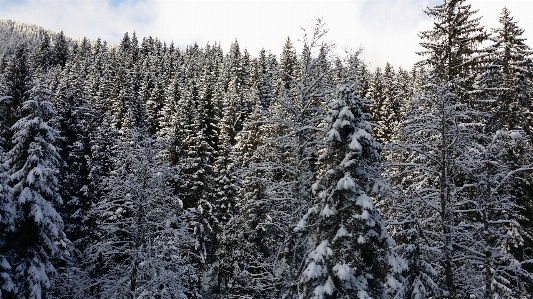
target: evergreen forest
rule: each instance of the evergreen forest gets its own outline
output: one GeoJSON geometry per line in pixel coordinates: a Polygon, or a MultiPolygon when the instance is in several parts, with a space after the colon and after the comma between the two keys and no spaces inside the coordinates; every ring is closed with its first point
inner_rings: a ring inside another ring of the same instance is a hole
{"type": "Polygon", "coordinates": [[[424,11],[433,21],[432,27],[419,33],[420,61],[409,70],[389,65],[371,70],[359,51],[339,53],[327,41],[327,24],[320,18],[299,37],[288,37],[278,56],[266,49],[251,54],[235,40],[226,54],[220,44],[190,45],[181,49],[151,36],[139,40],[135,33],[126,33],[118,46],[102,40],[76,39],[32,25],[0,19],[0,299],[104,298],[109,299],[282,299],[460,299],[533,298],[533,52],[522,35],[524,31],[508,9],[502,8],[497,29],[480,26],[481,15],[464,0],[447,0],[424,11]],[[294,39],[302,40],[302,50],[295,50],[294,39]]]}

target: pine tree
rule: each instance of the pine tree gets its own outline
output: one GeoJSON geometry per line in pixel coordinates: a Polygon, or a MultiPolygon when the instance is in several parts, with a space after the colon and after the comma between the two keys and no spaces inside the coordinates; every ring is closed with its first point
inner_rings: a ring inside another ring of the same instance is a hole
{"type": "Polygon", "coordinates": [[[296,78],[299,72],[298,67],[298,61],[296,53],[290,37],[287,37],[281,54],[279,67],[283,72],[279,78],[278,93],[283,91],[287,92],[291,89],[291,85],[296,78]]]}
{"type": "Polygon", "coordinates": [[[30,68],[27,59],[27,52],[26,47],[22,44],[18,44],[14,54],[3,75],[2,90],[4,95],[9,96],[9,98],[3,98],[2,104],[6,104],[1,111],[0,132],[5,143],[3,148],[8,152],[12,147],[10,143],[12,133],[10,129],[22,115],[21,107],[23,102],[25,101],[28,93],[31,88],[31,81],[30,68]]]}
{"type": "Polygon", "coordinates": [[[4,250],[6,247],[7,236],[15,230],[14,222],[15,218],[15,210],[16,212],[15,204],[12,199],[10,186],[8,184],[8,173],[5,166],[6,158],[6,154],[0,145],[0,241],[0,248],[2,253],[0,253],[0,296],[4,296],[2,292],[9,294],[15,293],[15,285],[13,282],[13,269],[9,262],[4,255],[4,250]]]}
{"type": "Polygon", "coordinates": [[[533,83],[531,78],[533,70],[532,50],[524,43],[525,39],[521,37],[524,30],[518,27],[508,9],[504,8],[499,19],[500,27],[493,30],[492,40],[494,44],[485,49],[484,66],[483,71],[476,82],[483,102],[488,102],[492,109],[488,111],[491,115],[487,128],[493,132],[500,129],[509,130],[525,130],[528,135],[532,134],[533,121],[531,117],[531,94],[533,90],[533,83]]]}
{"type": "Polygon", "coordinates": [[[384,135],[385,139],[381,142],[387,143],[391,141],[393,133],[397,128],[399,124],[400,118],[400,101],[399,96],[398,83],[396,79],[397,73],[391,65],[388,62],[385,67],[384,74],[385,94],[386,100],[386,104],[384,108],[386,112],[386,116],[381,126],[384,131],[384,135]]]}
{"type": "Polygon", "coordinates": [[[159,147],[153,139],[130,131],[131,139],[120,144],[121,151],[110,175],[105,181],[107,192],[100,202],[96,203],[92,211],[99,220],[96,230],[99,237],[86,251],[87,261],[96,275],[81,295],[97,298],[104,296],[114,298],[138,298],[144,296],[155,296],[159,298],[194,298],[199,290],[193,289],[197,281],[197,276],[184,252],[192,247],[192,242],[180,217],[182,204],[180,200],[172,196],[171,188],[167,183],[173,172],[164,163],[158,160],[159,147]]]}
{"type": "Polygon", "coordinates": [[[60,33],[56,35],[56,37],[54,41],[53,52],[53,66],[59,66],[64,67],[68,60],[70,55],[69,43],[68,43],[64,34],[62,30],[60,33]]]}
{"type": "Polygon", "coordinates": [[[32,59],[33,68],[37,70],[42,71],[48,70],[52,63],[52,49],[49,36],[47,32],[44,32],[39,46],[33,54],[32,59]]]}
{"type": "Polygon", "coordinates": [[[397,143],[392,143],[392,149],[397,152],[397,160],[393,159],[389,166],[399,168],[389,170],[390,176],[396,180],[395,185],[406,194],[397,202],[391,202],[395,211],[406,211],[393,214],[401,225],[397,236],[404,239],[397,239],[401,246],[412,246],[423,249],[423,252],[407,250],[402,251],[408,255],[416,254],[417,264],[424,267],[418,267],[419,273],[411,272],[414,285],[406,287],[413,288],[413,297],[419,292],[421,297],[428,297],[431,293],[435,294],[437,290],[433,284],[431,269],[435,268],[439,275],[437,285],[452,297],[461,282],[455,277],[461,274],[460,268],[461,264],[454,261],[464,257],[462,248],[457,247],[463,237],[460,232],[462,226],[457,223],[464,223],[467,218],[461,218],[460,210],[468,208],[468,193],[460,192],[471,184],[470,169],[464,164],[469,160],[468,149],[476,146],[477,129],[467,124],[477,115],[464,104],[458,104],[458,97],[451,91],[453,83],[433,83],[426,87],[423,95],[413,100],[411,108],[407,112],[408,117],[405,121],[401,140],[397,143]],[[423,277],[418,281],[413,277],[423,277]]]}
{"type": "MultiPolygon", "coordinates": [[[[384,88],[385,90],[383,75],[381,68],[378,67],[373,74],[370,85],[369,96],[373,101],[371,109],[373,120],[377,125],[385,118],[385,111],[384,107],[386,98],[385,100],[384,88]]],[[[375,138],[380,142],[382,141],[383,129],[378,127],[375,134],[375,138]]]]}
{"type": "Polygon", "coordinates": [[[197,82],[193,79],[186,84],[181,98],[178,104],[179,122],[180,128],[178,137],[180,141],[179,148],[178,166],[180,170],[180,179],[177,188],[185,210],[185,218],[195,240],[193,264],[200,269],[200,273],[206,275],[209,281],[207,270],[214,259],[214,254],[217,248],[216,237],[214,228],[218,225],[216,214],[216,205],[212,202],[211,189],[213,176],[214,150],[210,143],[207,127],[210,120],[205,117],[204,107],[200,99],[197,82]]]}
{"type": "Polygon", "coordinates": [[[54,113],[51,104],[48,100],[50,96],[49,92],[36,85],[29,93],[21,108],[22,117],[13,126],[13,148],[7,153],[7,161],[9,177],[8,183],[12,188],[13,199],[15,207],[14,228],[7,236],[3,245],[2,251],[13,270],[12,278],[15,285],[14,292],[3,296],[6,298],[21,298],[40,298],[45,297],[51,287],[51,277],[55,272],[52,260],[59,252],[58,244],[64,237],[62,219],[56,211],[56,207],[63,202],[58,192],[58,180],[56,176],[56,172],[60,163],[60,157],[55,146],[58,132],[48,125],[51,117],[54,113]]]}
{"type": "Polygon", "coordinates": [[[507,131],[499,130],[492,136],[488,135],[483,147],[472,150],[470,154],[475,156],[465,162],[472,171],[477,183],[471,187],[474,199],[469,210],[464,209],[464,213],[470,214],[472,224],[463,227],[462,238],[457,241],[464,248],[468,248],[468,264],[473,264],[473,269],[465,269],[459,279],[458,284],[469,293],[481,298],[522,298],[528,296],[533,284],[533,273],[527,268],[531,266],[532,260],[519,261],[513,254],[513,249],[522,247],[526,238],[532,238],[524,230],[515,216],[521,213],[516,196],[516,184],[511,183],[520,179],[520,173],[527,170],[533,170],[533,164],[526,165],[516,168],[510,156],[520,147],[528,147],[527,140],[523,131],[507,131]],[[478,265],[482,265],[482,270],[478,265]]]}
{"type": "MultiPolygon", "coordinates": [[[[379,191],[379,186],[384,184],[377,168],[380,159],[379,154],[380,145],[370,136],[371,125],[368,121],[368,114],[363,112],[363,107],[369,105],[369,101],[355,97],[355,90],[360,86],[353,79],[338,86],[337,92],[329,102],[329,110],[325,119],[326,125],[324,129],[327,146],[320,155],[320,167],[318,180],[312,187],[316,199],[296,227],[296,231],[308,231],[309,240],[314,246],[313,250],[309,253],[300,279],[299,296],[303,298],[351,298],[356,295],[360,298],[386,298],[386,282],[396,287],[395,272],[401,272],[407,265],[391,251],[394,241],[389,237],[384,222],[368,194],[379,191]]],[[[350,68],[356,69],[357,65],[350,68]]]]}
{"type": "MultiPolygon", "coordinates": [[[[424,224],[425,236],[432,253],[440,252],[440,256],[435,254],[426,254],[424,262],[435,268],[439,274],[437,283],[447,296],[454,298],[466,290],[461,278],[468,267],[468,253],[458,245],[463,237],[463,224],[468,223],[468,217],[458,212],[468,208],[469,193],[462,191],[475,181],[465,164],[469,158],[467,150],[476,146],[479,127],[474,123],[484,117],[473,109],[475,104],[470,93],[478,66],[477,47],[486,38],[486,34],[479,24],[479,18],[474,18],[475,11],[471,11],[470,5],[465,5],[463,0],[445,0],[443,4],[427,9],[426,13],[435,19],[433,29],[421,32],[422,46],[426,49],[419,54],[428,57],[418,64],[428,68],[430,76],[419,97],[413,102],[403,129],[403,140],[393,146],[403,153],[400,161],[395,161],[394,165],[400,167],[402,189],[408,194],[403,200],[405,209],[411,209],[409,199],[416,198],[422,200],[418,204],[423,206],[421,214],[403,215],[421,217],[408,222],[416,224],[418,220],[424,224]]],[[[430,280],[426,280],[430,285],[418,286],[418,290],[430,291],[435,289],[430,280]]],[[[419,296],[428,297],[430,293],[423,293],[419,296]]],[[[419,270],[424,271],[430,268],[426,267],[419,270]]],[[[424,273],[411,274],[416,276],[424,273]]]]}
{"type": "Polygon", "coordinates": [[[57,209],[64,221],[64,231],[67,237],[72,243],[67,243],[61,258],[61,266],[57,269],[59,274],[54,281],[55,297],[67,298],[74,295],[79,287],[80,263],[81,258],[79,253],[83,251],[91,234],[87,216],[91,206],[95,199],[90,196],[89,187],[90,183],[89,176],[90,171],[89,158],[91,153],[89,135],[90,137],[92,112],[88,104],[89,97],[85,85],[84,60],[68,61],[60,75],[62,79],[54,95],[54,103],[57,113],[54,118],[54,122],[61,136],[57,143],[63,163],[59,168],[58,178],[59,182],[59,191],[64,204],[57,209]]]}
{"type": "Polygon", "coordinates": [[[468,95],[468,91],[471,91],[476,72],[479,66],[479,58],[476,54],[480,52],[478,46],[487,39],[487,34],[482,26],[479,25],[480,17],[473,17],[477,11],[472,11],[470,5],[464,4],[465,0],[444,0],[443,4],[428,9],[424,12],[435,20],[433,29],[420,32],[419,36],[422,40],[421,45],[426,49],[417,54],[427,58],[417,64],[430,68],[432,77],[444,82],[449,82],[454,81],[454,87],[452,91],[456,93],[461,103],[467,103],[472,106],[472,99],[468,95]]]}
{"type": "Polygon", "coordinates": [[[225,256],[221,255],[221,261],[231,265],[228,280],[228,289],[227,293],[236,296],[247,294],[257,294],[254,296],[274,297],[281,284],[281,277],[276,272],[277,263],[272,260],[274,254],[276,229],[272,224],[271,209],[269,205],[267,190],[269,170],[262,168],[261,165],[265,158],[265,132],[261,124],[265,120],[266,112],[263,108],[260,97],[255,97],[256,102],[254,111],[245,125],[244,129],[237,134],[237,142],[234,148],[234,155],[237,159],[235,169],[238,181],[235,199],[235,205],[236,213],[226,227],[223,236],[222,243],[227,246],[225,256]],[[235,259],[239,263],[233,263],[235,259]]]}
{"type": "MultiPolygon", "coordinates": [[[[489,115],[486,125],[486,131],[490,133],[501,131],[522,131],[530,137],[533,132],[531,128],[533,122],[531,115],[531,97],[533,90],[532,72],[533,62],[531,56],[532,50],[524,43],[525,39],[521,37],[524,31],[518,27],[509,10],[504,7],[499,19],[500,27],[493,30],[491,40],[495,43],[484,49],[483,69],[476,82],[478,101],[485,106],[485,110],[489,115]]],[[[516,179],[506,182],[504,187],[512,190],[511,194],[512,198],[511,202],[525,208],[520,213],[511,213],[513,219],[529,232],[533,232],[529,219],[533,218],[533,189],[531,185],[531,172],[520,172],[515,175],[516,179]]],[[[505,160],[505,166],[517,169],[531,163],[531,151],[526,142],[512,148],[505,160]]],[[[515,257],[522,261],[527,260],[532,253],[528,249],[533,240],[527,236],[522,244],[513,251],[515,257]]],[[[533,266],[524,266],[532,272],[533,266]]]]}

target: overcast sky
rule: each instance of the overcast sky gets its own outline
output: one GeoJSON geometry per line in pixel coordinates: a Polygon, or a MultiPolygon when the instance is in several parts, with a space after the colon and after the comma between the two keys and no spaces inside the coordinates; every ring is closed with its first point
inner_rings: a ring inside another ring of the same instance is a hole
{"type": "MultiPolygon", "coordinates": [[[[326,40],[340,48],[358,49],[363,46],[365,60],[372,68],[384,66],[388,60],[395,66],[409,68],[420,58],[414,53],[419,49],[417,32],[431,28],[432,20],[423,13],[424,7],[439,5],[442,0],[369,0],[317,1],[216,1],[141,0],[0,0],[0,17],[36,24],[75,37],[101,38],[110,42],[119,43],[125,32],[136,32],[140,38],[151,35],[169,43],[172,41],[181,48],[196,41],[201,47],[207,43],[220,42],[225,52],[236,38],[242,49],[246,48],[255,57],[262,47],[278,54],[283,46],[285,38],[289,35],[298,48],[298,39],[302,37],[301,27],[309,28],[318,17],[323,18],[329,31],[326,40]]],[[[531,0],[509,0],[505,1],[469,0],[473,7],[480,10],[478,15],[483,16],[482,24],[489,28],[496,27],[501,10],[505,5],[509,8],[521,28],[525,29],[525,37],[531,40],[528,44],[533,46],[533,24],[531,0]]]]}

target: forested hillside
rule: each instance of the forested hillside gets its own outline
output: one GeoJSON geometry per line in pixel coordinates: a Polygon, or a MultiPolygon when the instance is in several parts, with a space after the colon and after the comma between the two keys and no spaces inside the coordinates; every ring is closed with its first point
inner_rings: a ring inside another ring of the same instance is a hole
{"type": "Polygon", "coordinates": [[[522,37],[523,31],[507,9],[503,9],[496,29],[483,28],[478,21],[482,12],[473,11],[464,0],[449,0],[425,11],[434,21],[433,28],[420,33],[421,61],[409,71],[389,65],[371,70],[356,51],[339,57],[327,41],[327,29],[320,18],[301,38],[304,46],[298,53],[288,37],[278,57],[267,50],[250,54],[235,41],[227,54],[219,44],[189,45],[184,50],[151,37],[139,41],[135,34],[125,34],[119,46],[86,39],[75,41],[61,34],[11,21],[0,21],[0,240],[0,298],[314,298],[318,299],[371,298],[421,299],[430,298],[529,298],[533,292],[533,153],[530,136],[533,132],[533,52],[522,37]]]}

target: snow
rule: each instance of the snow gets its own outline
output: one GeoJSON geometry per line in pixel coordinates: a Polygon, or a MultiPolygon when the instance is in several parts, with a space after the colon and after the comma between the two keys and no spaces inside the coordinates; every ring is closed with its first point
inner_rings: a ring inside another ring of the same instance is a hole
{"type": "Polygon", "coordinates": [[[43,216],[43,212],[41,208],[41,207],[36,204],[33,204],[31,208],[30,216],[31,215],[33,215],[36,223],[41,223],[44,217],[43,216]]]}
{"type": "Polygon", "coordinates": [[[362,149],[362,147],[358,141],[356,137],[355,139],[352,135],[351,137],[352,141],[351,142],[349,145],[349,148],[356,151],[361,151],[362,149]]]}
{"type": "Polygon", "coordinates": [[[303,229],[307,226],[307,220],[310,215],[317,212],[317,208],[315,207],[311,207],[313,208],[309,208],[307,212],[298,223],[294,229],[292,230],[295,232],[297,232],[303,229]]]}
{"type": "Polygon", "coordinates": [[[400,273],[403,271],[408,269],[408,266],[407,262],[397,255],[395,254],[390,254],[388,258],[388,262],[392,269],[395,273],[400,273]]]}
{"type": "Polygon", "coordinates": [[[339,165],[342,167],[347,168],[354,164],[356,161],[353,159],[352,158],[353,154],[351,153],[347,153],[349,154],[346,154],[343,160],[339,165]]]}
{"type": "Polygon", "coordinates": [[[330,204],[326,204],[320,214],[322,216],[325,218],[328,218],[330,216],[335,215],[336,211],[335,210],[330,208],[329,205],[330,204]]]}
{"type": "Polygon", "coordinates": [[[341,138],[339,133],[336,129],[332,128],[327,134],[327,141],[333,141],[333,140],[337,141],[341,141],[341,138]]]}
{"type": "Polygon", "coordinates": [[[322,276],[326,271],[326,268],[324,268],[320,265],[319,265],[314,262],[310,262],[304,271],[303,274],[304,277],[307,277],[306,281],[308,281],[311,279],[317,278],[322,276]]]}
{"type": "Polygon", "coordinates": [[[350,135],[351,140],[352,140],[350,144],[349,143],[349,148],[353,150],[360,151],[362,150],[362,146],[360,145],[359,140],[362,138],[371,139],[371,137],[369,133],[366,130],[359,128],[354,133],[350,135]]]}
{"type": "Polygon", "coordinates": [[[358,243],[360,244],[364,244],[366,241],[364,237],[363,236],[359,236],[357,240],[358,243]]]}
{"type": "Polygon", "coordinates": [[[521,140],[522,138],[521,134],[519,132],[515,131],[512,132],[508,135],[514,140],[521,140]]]}
{"type": "Polygon", "coordinates": [[[343,263],[341,264],[337,264],[333,267],[333,271],[334,271],[336,275],[340,280],[347,281],[351,280],[353,277],[353,269],[348,265],[343,263]]]}
{"type": "Polygon", "coordinates": [[[386,278],[386,284],[390,286],[393,289],[397,289],[402,286],[401,285],[394,277],[389,274],[386,278]]]}
{"type": "Polygon", "coordinates": [[[324,240],[308,255],[311,260],[324,262],[324,258],[333,255],[333,253],[332,249],[328,246],[329,244],[328,240],[324,240]]]}
{"type": "Polygon", "coordinates": [[[355,118],[353,114],[348,106],[345,106],[340,112],[338,117],[340,118],[344,118],[345,117],[351,120],[354,120],[355,118]]]}
{"type": "Polygon", "coordinates": [[[362,194],[356,198],[356,204],[360,206],[364,209],[368,209],[369,210],[373,209],[374,205],[373,207],[372,199],[369,197],[364,193],[362,194]]]}
{"type": "Polygon", "coordinates": [[[356,185],[353,179],[350,175],[349,173],[346,173],[344,177],[339,180],[337,184],[337,189],[340,190],[354,190],[356,185]]]}
{"type": "Polygon", "coordinates": [[[33,197],[33,195],[30,189],[26,187],[23,190],[20,194],[18,198],[18,203],[23,204],[27,202],[27,201],[31,201],[33,197]]]}
{"type": "Polygon", "coordinates": [[[319,183],[318,182],[314,182],[316,183],[313,183],[311,187],[312,187],[312,190],[313,194],[316,194],[316,190],[317,191],[319,187],[319,183]]]}
{"type": "Polygon", "coordinates": [[[329,276],[326,282],[323,286],[317,286],[314,290],[314,298],[324,299],[324,294],[332,295],[335,289],[334,283],[333,282],[330,276],[329,276]]]}
{"type": "Polygon", "coordinates": [[[27,183],[31,185],[35,183],[35,177],[42,177],[43,171],[40,167],[35,167],[28,173],[27,180],[26,178],[27,183]]]}
{"type": "Polygon", "coordinates": [[[348,231],[341,223],[341,225],[336,234],[333,240],[334,243],[338,238],[347,237],[352,237],[352,234],[348,232],[348,231]]]}
{"type": "MultiPolygon", "coordinates": [[[[363,211],[360,215],[358,214],[354,214],[352,217],[356,219],[369,220],[370,216],[370,215],[367,210],[363,210],[363,211]]],[[[367,224],[372,227],[373,225],[374,227],[375,223],[371,221],[368,221],[367,224]]]]}
{"type": "Polygon", "coordinates": [[[358,291],[357,295],[359,299],[371,299],[371,298],[366,291],[361,289],[361,290],[358,291]]]}
{"type": "Polygon", "coordinates": [[[11,268],[11,267],[8,261],[3,257],[2,256],[2,260],[0,264],[1,267],[6,270],[10,270],[11,268]]]}

